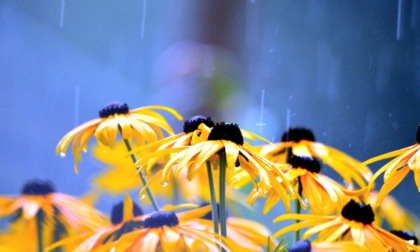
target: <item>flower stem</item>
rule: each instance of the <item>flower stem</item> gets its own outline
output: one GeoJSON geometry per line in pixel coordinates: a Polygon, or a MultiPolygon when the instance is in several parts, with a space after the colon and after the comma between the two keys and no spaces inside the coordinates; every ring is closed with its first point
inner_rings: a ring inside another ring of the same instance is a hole
{"type": "MultiPolygon", "coordinates": [[[[301,207],[300,202],[297,198],[295,201],[295,209],[297,214],[300,214],[301,212],[301,207]]],[[[300,178],[298,176],[298,192],[300,198],[302,195],[302,187],[300,178]]],[[[295,242],[298,242],[300,239],[300,229],[299,229],[295,231],[295,242]]],[[[299,220],[296,220],[296,223],[299,223],[299,220]]]]}
{"type": "MultiPolygon", "coordinates": [[[[160,208],[159,207],[156,200],[153,195],[150,188],[148,188],[150,187],[146,188],[146,192],[152,204],[155,211],[159,211],[160,208]]],[[[147,184],[147,180],[143,172],[141,171],[139,171],[139,175],[142,182],[144,186],[147,184]]],[[[123,139],[124,142],[128,151],[131,152],[132,150],[131,146],[128,140],[127,139],[123,139]]],[[[135,155],[133,153],[131,154],[130,155],[132,160],[134,164],[137,163],[137,159],[135,155]]],[[[141,167],[137,167],[137,170],[141,169],[139,168],[141,167]]]]}
{"type": "Polygon", "coordinates": [[[207,160],[206,162],[209,184],[210,195],[212,211],[212,218],[214,226],[214,232],[215,234],[219,234],[219,226],[218,209],[215,192],[214,186],[214,182],[212,172],[211,162],[207,160]]]}
{"type": "MultiPolygon", "coordinates": [[[[220,161],[219,168],[219,193],[220,215],[220,221],[221,231],[220,233],[222,237],[227,237],[226,216],[226,163],[226,153],[224,150],[219,156],[219,163],[220,161]]],[[[222,247],[222,252],[225,251],[222,247]]]]}
{"type": "Polygon", "coordinates": [[[40,209],[36,215],[36,222],[37,234],[37,238],[38,252],[43,252],[43,228],[44,214],[43,210],[40,209]]]}

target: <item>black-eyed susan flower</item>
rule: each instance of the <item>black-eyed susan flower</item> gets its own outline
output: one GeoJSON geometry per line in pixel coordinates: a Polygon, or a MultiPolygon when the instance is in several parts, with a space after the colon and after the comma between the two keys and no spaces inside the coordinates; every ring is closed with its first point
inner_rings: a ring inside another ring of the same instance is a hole
{"type": "Polygon", "coordinates": [[[268,145],[262,146],[260,150],[261,154],[274,163],[287,163],[287,159],[292,155],[299,156],[310,156],[320,159],[324,164],[329,166],[339,174],[349,186],[352,186],[354,182],[362,189],[366,186],[372,175],[371,171],[365,166],[355,159],[344,153],[334,148],[318,142],[316,142],[315,137],[311,131],[305,128],[291,128],[283,134],[280,142],[268,145]]]}
{"type": "Polygon", "coordinates": [[[135,175],[136,171],[133,168],[133,163],[129,155],[128,157],[126,147],[122,141],[119,141],[115,144],[115,148],[111,149],[102,145],[96,145],[92,147],[92,154],[94,158],[107,166],[98,174],[93,177],[92,184],[93,186],[101,191],[115,195],[126,193],[126,192],[138,189],[141,182],[140,177],[135,175]]]}
{"type": "Polygon", "coordinates": [[[69,145],[72,141],[72,151],[75,157],[75,171],[78,172],[78,163],[81,159],[81,152],[87,150],[87,145],[90,138],[94,136],[100,144],[113,148],[117,140],[117,135],[120,131],[122,139],[129,141],[134,139],[138,146],[155,141],[164,137],[164,133],[173,134],[173,130],[162,115],[153,110],[161,110],[166,111],[174,115],[177,119],[182,120],[182,117],[173,109],[163,106],[148,106],[130,110],[127,104],[113,103],[99,111],[99,118],[87,122],[75,128],[65,135],[58,144],[56,148],[56,153],[64,156],[69,145]]]}
{"type": "Polygon", "coordinates": [[[58,248],[70,242],[77,240],[79,244],[74,251],[101,251],[101,248],[106,244],[116,242],[124,235],[140,228],[144,226],[142,209],[134,202],[127,193],[123,201],[118,203],[113,206],[111,212],[111,223],[98,230],[72,237],[58,242],[47,248],[51,250],[58,248]]]}
{"type": "Polygon", "coordinates": [[[288,252],[346,252],[365,251],[367,251],[353,242],[349,241],[342,241],[331,243],[324,242],[312,243],[310,241],[306,240],[302,240],[295,243],[289,247],[287,249],[288,252]]]}
{"type": "MultiPolygon", "coordinates": [[[[227,179],[226,176],[226,170],[238,168],[246,171],[257,189],[255,189],[265,195],[272,187],[277,190],[282,197],[282,201],[290,201],[290,194],[293,198],[296,194],[291,184],[284,175],[283,172],[270,162],[257,153],[248,143],[244,141],[244,137],[250,139],[258,136],[254,134],[240,129],[237,124],[227,123],[222,122],[215,125],[211,130],[207,140],[197,138],[198,142],[188,147],[185,147],[171,157],[167,163],[155,176],[162,175],[162,184],[167,184],[172,173],[178,174],[182,170],[187,169],[187,179],[190,180],[212,159],[219,159],[219,203],[222,210],[220,215],[221,231],[221,235],[226,237],[225,199],[226,193],[225,187],[227,179]],[[270,183],[277,180],[271,171],[275,171],[276,175],[284,180],[282,184],[270,183]]],[[[139,163],[146,171],[150,169],[156,161],[152,155],[143,158],[139,163]]],[[[212,204],[214,209],[214,200],[212,204]]],[[[214,184],[209,182],[210,185],[214,184]]]]}
{"type": "MultiPolygon", "coordinates": [[[[263,225],[257,222],[247,219],[230,216],[227,216],[227,236],[232,240],[241,245],[241,247],[247,250],[254,251],[265,251],[261,248],[267,245],[267,239],[270,235],[270,231],[263,225]]],[[[201,230],[205,230],[209,232],[213,232],[213,223],[211,211],[207,213],[207,214],[198,219],[194,220],[191,224],[191,226],[201,230]]]]}
{"type": "Polygon", "coordinates": [[[418,239],[414,234],[409,231],[403,230],[391,230],[390,232],[395,235],[405,240],[414,245],[419,245],[418,243],[418,239]]]}
{"type": "MultiPolygon", "coordinates": [[[[311,209],[312,213],[325,215],[327,214],[331,214],[340,209],[349,201],[348,194],[352,193],[342,186],[326,176],[325,176],[320,173],[321,165],[318,159],[307,156],[300,156],[300,157],[292,155],[288,162],[290,163],[290,168],[286,171],[286,175],[293,184],[299,188],[298,190],[307,201],[311,209]]],[[[266,213],[274,207],[281,198],[275,190],[271,189],[267,197],[266,203],[264,207],[264,213],[266,213]]]]}
{"type": "Polygon", "coordinates": [[[207,140],[209,134],[212,127],[214,127],[214,122],[210,117],[206,117],[198,115],[193,117],[189,120],[185,120],[183,124],[183,132],[177,134],[143,146],[134,150],[134,152],[143,152],[143,150],[155,151],[158,150],[171,149],[188,146],[195,143],[197,141],[196,138],[199,137],[202,139],[207,140]]]}
{"type": "Polygon", "coordinates": [[[111,219],[115,220],[112,225],[92,235],[82,242],[75,250],[80,252],[95,251],[125,251],[129,252],[142,251],[195,251],[196,242],[206,251],[215,251],[220,247],[230,250],[235,251],[239,246],[235,243],[220,237],[216,234],[196,229],[190,226],[191,222],[208,212],[211,208],[199,208],[177,214],[172,212],[158,211],[150,214],[139,216],[135,216],[132,200],[126,197],[121,214],[121,207],[112,213],[119,217],[111,219]]]}
{"type": "MultiPolygon", "coordinates": [[[[202,140],[188,147],[182,149],[175,153],[161,170],[162,183],[167,184],[172,173],[178,174],[180,170],[187,169],[187,179],[191,181],[200,169],[204,167],[206,161],[217,159],[220,153],[225,153],[226,161],[226,168],[231,169],[240,169],[245,171],[250,177],[256,187],[267,193],[271,186],[270,181],[276,179],[269,171],[275,170],[286,181],[286,177],[276,166],[254,151],[253,147],[244,141],[244,137],[251,140],[258,136],[252,133],[240,129],[237,124],[226,123],[222,122],[216,124],[210,132],[207,140],[202,140]]],[[[152,153],[140,159],[138,164],[149,174],[157,159],[153,160],[153,156],[158,154],[152,153]]],[[[292,185],[289,182],[288,187],[293,195],[292,185]]],[[[280,191],[284,191],[283,186],[280,191]]]]}
{"type": "MultiPolygon", "coordinates": [[[[116,144],[114,149],[110,149],[101,145],[97,145],[92,148],[92,153],[95,158],[108,166],[101,172],[93,177],[92,183],[94,187],[100,191],[116,195],[125,193],[131,191],[138,190],[141,183],[140,177],[135,175],[132,162],[123,143],[121,141],[116,144]]],[[[209,190],[208,192],[209,184],[206,171],[204,170],[198,172],[195,180],[187,180],[184,175],[185,171],[181,171],[180,175],[177,179],[171,178],[167,186],[162,187],[160,180],[151,180],[150,187],[156,197],[160,197],[166,200],[170,200],[174,203],[185,202],[191,202],[210,201],[209,190]],[[191,190],[191,188],[196,188],[196,190],[191,190]]],[[[214,172],[214,179],[217,184],[217,169],[214,172]]],[[[164,165],[162,164],[155,164],[158,166],[164,165]]]]}
{"type": "Polygon", "coordinates": [[[378,195],[378,191],[371,191],[367,196],[366,202],[370,203],[372,207],[375,214],[375,224],[379,226],[383,226],[387,225],[389,228],[397,230],[408,230],[413,232],[418,235],[420,232],[420,221],[418,217],[400,204],[399,203],[396,198],[395,198],[390,195],[385,196],[381,204],[376,204],[378,195]]]}
{"type": "Polygon", "coordinates": [[[378,205],[383,200],[385,196],[391,192],[407,175],[410,171],[414,171],[414,176],[415,182],[419,191],[420,191],[420,124],[416,134],[416,142],[414,145],[401,149],[380,155],[367,160],[362,164],[366,165],[386,159],[396,157],[390,161],[380,168],[374,175],[369,183],[369,187],[373,188],[375,180],[384,172],[384,183],[381,188],[377,200],[378,205]]]}
{"type": "Polygon", "coordinates": [[[418,247],[413,245],[393,234],[373,224],[375,216],[371,206],[351,200],[343,207],[340,214],[336,216],[307,215],[303,214],[287,214],[280,216],[273,221],[277,222],[287,220],[300,220],[301,222],[295,223],[287,226],[275,233],[273,237],[278,237],[288,232],[308,228],[304,233],[302,238],[306,240],[317,233],[317,236],[314,242],[326,242],[330,243],[338,241],[351,241],[369,251],[420,251],[418,247]]]}
{"type": "Polygon", "coordinates": [[[107,224],[106,217],[92,207],[70,196],[56,192],[53,186],[49,181],[37,180],[33,180],[24,185],[21,195],[16,197],[4,196],[0,196],[0,217],[12,216],[13,221],[11,229],[12,233],[21,232],[19,235],[26,238],[27,242],[35,241],[35,245],[40,252],[46,246],[66,237],[98,229],[107,224]]]}

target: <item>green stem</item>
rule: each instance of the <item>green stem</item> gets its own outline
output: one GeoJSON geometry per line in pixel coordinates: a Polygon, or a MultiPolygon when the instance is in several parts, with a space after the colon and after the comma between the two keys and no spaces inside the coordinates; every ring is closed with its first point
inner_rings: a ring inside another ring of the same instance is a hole
{"type": "MultiPolygon", "coordinates": [[[[301,212],[301,205],[299,200],[297,198],[295,201],[295,209],[297,214],[300,214],[301,212]]],[[[298,176],[298,193],[301,198],[302,196],[302,187],[300,178],[298,176]]],[[[300,230],[296,230],[295,233],[295,242],[299,241],[300,239],[300,230]]],[[[298,223],[301,221],[297,220],[296,219],[296,223],[298,223]]]]}
{"type": "Polygon", "coordinates": [[[37,234],[37,238],[38,252],[43,252],[43,228],[44,214],[42,209],[40,209],[36,215],[36,222],[37,234]]]}
{"type": "MultiPolygon", "coordinates": [[[[226,152],[224,151],[219,154],[219,163],[220,161],[219,168],[219,196],[220,214],[220,218],[221,232],[220,233],[222,237],[227,237],[226,217],[226,163],[226,152]]],[[[225,251],[222,247],[222,252],[225,251]]]]}
{"type": "MultiPolygon", "coordinates": [[[[159,211],[160,208],[159,207],[152,193],[150,187],[146,188],[146,192],[152,204],[155,211],[159,211]]],[[[147,184],[147,180],[143,172],[141,171],[139,171],[139,175],[142,182],[144,186],[147,184]]],[[[131,146],[128,140],[127,139],[123,139],[124,142],[128,151],[131,152],[132,150],[131,146]]],[[[137,163],[137,159],[135,155],[133,153],[131,154],[130,155],[132,160],[134,164],[137,163]]],[[[137,170],[140,170],[140,167],[137,167],[137,170]]]]}
{"type": "Polygon", "coordinates": [[[210,195],[212,211],[212,218],[214,226],[214,232],[215,234],[219,234],[219,226],[218,209],[215,192],[214,186],[214,182],[212,172],[211,162],[207,160],[206,162],[209,184],[210,195]]]}

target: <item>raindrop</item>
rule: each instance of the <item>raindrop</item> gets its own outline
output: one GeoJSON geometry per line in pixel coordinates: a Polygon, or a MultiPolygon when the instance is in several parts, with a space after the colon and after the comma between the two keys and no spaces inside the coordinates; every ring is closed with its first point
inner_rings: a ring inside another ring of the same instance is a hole
{"type": "Polygon", "coordinates": [[[76,127],[78,125],[79,113],[80,96],[80,86],[78,85],[76,85],[75,90],[75,100],[74,117],[74,126],[76,127]]]}
{"type": "Polygon", "coordinates": [[[65,5],[65,0],[61,0],[60,16],[60,28],[63,28],[64,22],[65,5]]]}
{"type": "Polygon", "coordinates": [[[261,96],[260,114],[260,118],[259,123],[256,124],[260,126],[260,134],[262,131],[262,126],[263,126],[267,125],[263,122],[264,108],[265,93],[265,89],[262,89],[261,96]]]}
{"type": "Polygon", "coordinates": [[[147,8],[147,0],[144,0],[143,3],[142,17],[141,26],[141,36],[143,39],[144,35],[145,26],[146,18],[145,20],[147,8]]]}
{"type": "Polygon", "coordinates": [[[287,108],[286,117],[286,129],[287,131],[290,127],[291,119],[291,112],[290,108],[287,108]]]}
{"type": "Polygon", "coordinates": [[[140,199],[142,200],[147,196],[143,193],[141,193],[139,196],[140,199]]]}
{"type": "Polygon", "coordinates": [[[398,0],[398,4],[397,21],[397,26],[396,37],[397,41],[401,39],[402,33],[402,14],[403,2],[402,0],[398,0]]]}
{"type": "Polygon", "coordinates": [[[168,182],[167,181],[163,181],[162,180],[161,185],[165,187],[168,186],[168,182]]]}
{"type": "Polygon", "coordinates": [[[60,157],[65,157],[66,155],[66,153],[65,152],[61,152],[59,153],[60,157]]]}

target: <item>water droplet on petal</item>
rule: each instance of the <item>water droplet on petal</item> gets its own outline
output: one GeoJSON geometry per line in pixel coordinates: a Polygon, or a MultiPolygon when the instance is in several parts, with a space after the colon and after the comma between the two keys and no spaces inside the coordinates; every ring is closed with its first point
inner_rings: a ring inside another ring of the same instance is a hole
{"type": "Polygon", "coordinates": [[[167,181],[163,181],[162,180],[161,185],[165,187],[168,186],[168,182],[167,181]]]}
{"type": "Polygon", "coordinates": [[[146,195],[143,193],[139,195],[139,197],[141,200],[145,198],[146,195]]]}
{"type": "Polygon", "coordinates": [[[60,157],[65,157],[66,155],[66,153],[62,152],[59,153],[60,157]]]}

